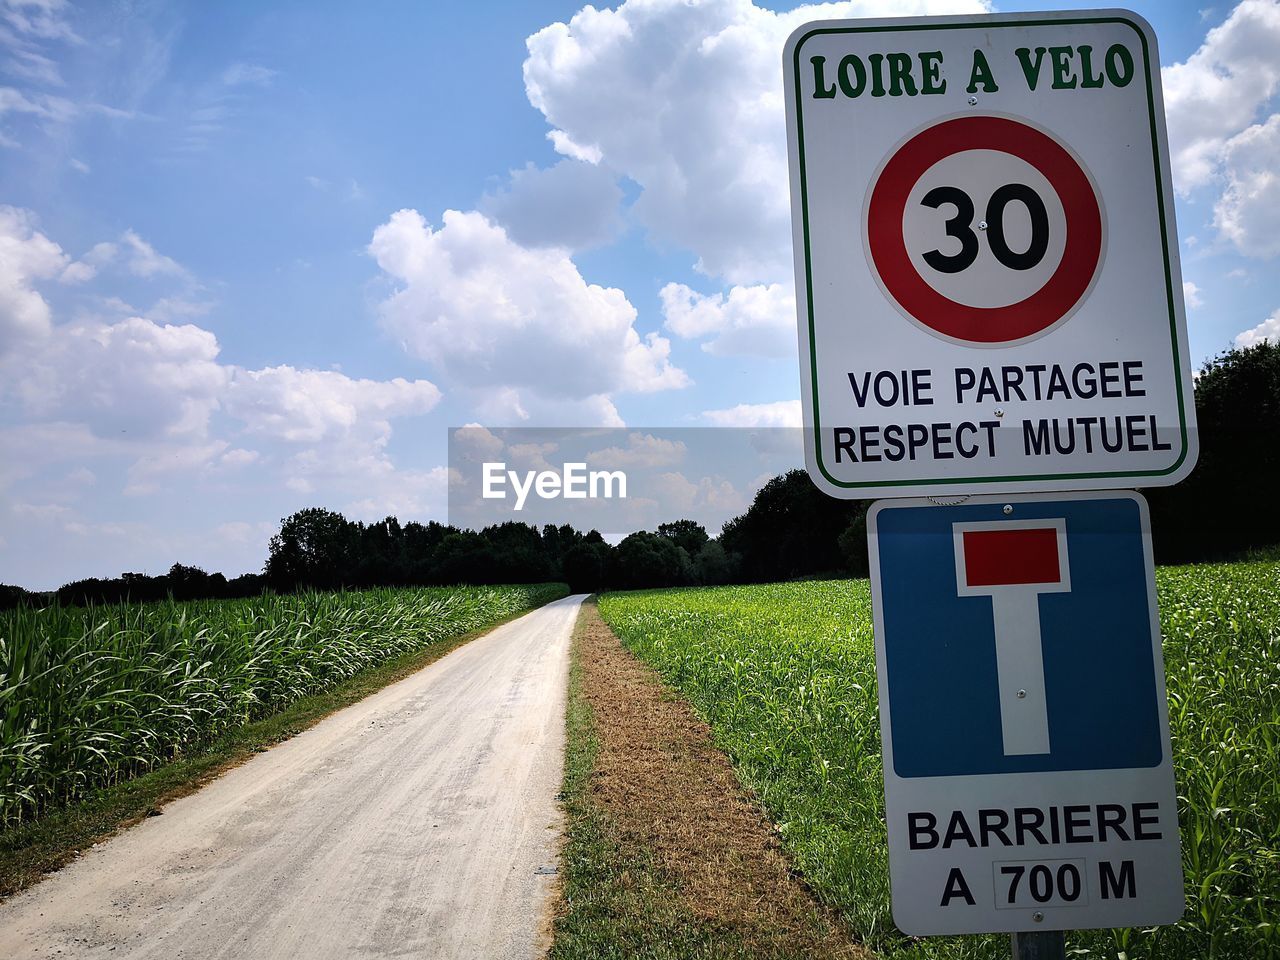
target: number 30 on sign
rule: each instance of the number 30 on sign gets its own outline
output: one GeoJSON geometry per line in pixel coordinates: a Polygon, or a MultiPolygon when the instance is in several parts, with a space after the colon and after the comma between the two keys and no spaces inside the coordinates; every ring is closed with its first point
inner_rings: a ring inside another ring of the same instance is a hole
{"type": "Polygon", "coordinates": [[[966,344],[1014,344],[1040,335],[1064,321],[1082,301],[1099,268],[1104,228],[1100,204],[1088,173],[1064,145],[1024,120],[989,115],[948,117],[913,134],[887,158],[867,194],[863,231],[867,254],[881,288],[907,318],[939,336],[966,344]]]}

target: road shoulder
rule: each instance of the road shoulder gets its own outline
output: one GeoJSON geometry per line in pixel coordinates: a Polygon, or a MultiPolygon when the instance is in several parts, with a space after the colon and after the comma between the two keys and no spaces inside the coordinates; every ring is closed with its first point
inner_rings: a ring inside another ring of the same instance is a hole
{"type": "Polygon", "coordinates": [[[738,781],[727,758],[712,742],[710,730],[684,701],[626,649],[599,616],[594,602],[583,605],[575,633],[569,687],[564,801],[566,824],[560,896],[555,913],[550,958],[677,957],[866,958],[870,954],[853,943],[846,927],[818,903],[793,870],[760,806],[738,781]]]}

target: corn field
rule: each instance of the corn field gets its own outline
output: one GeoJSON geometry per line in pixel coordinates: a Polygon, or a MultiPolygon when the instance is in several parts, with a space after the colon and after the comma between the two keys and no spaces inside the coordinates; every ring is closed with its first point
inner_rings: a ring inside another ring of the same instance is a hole
{"type": "Polygon", "coordinates": [[[567,594],[562,584],[530,586],[377,590],[354,593],[269,596],[251,600],[120,605],[91,608],[19,608],[0,615],[0,825],[12,825],[197,749],[231,728],[269,715],[304,696],[324,690],[372,666],[490,624],[509,615],[567,594]]]}
{"type": "MultiPolygon", "coordinates": [[[[706,718],[746,784],[761,797],[795,862],[820,897],[843,913],[860,939],[880,956],[893,959],[1004,960],[1010,955],[1008,937],[906,939],[893,925],[890,912],[870,594],[866,580],[610,594],[601,601],[601,613],[632,651],[655,667],[706,718]]],[[[1280,953],[1280,702],[1280,562],[1256,562],[1161,569],[1157,571],[1188,908],[1179,924],[1148,930],[1086,931],[1067,933],[1068,955],[1126,960],[1260,960],[1280,953]]]]}

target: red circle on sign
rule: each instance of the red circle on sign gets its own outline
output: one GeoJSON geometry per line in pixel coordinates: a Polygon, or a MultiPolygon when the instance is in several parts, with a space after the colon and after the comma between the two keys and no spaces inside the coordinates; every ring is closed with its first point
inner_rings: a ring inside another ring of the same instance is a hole
{"type": "Polygon", "coordinates": [[[995,344],[1019,341],[1039,334],[1066,317],[1089,289],[1101,259],[1102,221],[1100,206],[1092,184],[1078,161],[1056,140],[1036,128],[1008,118],[993,116],[964,116],[934,124],[909,139],[886,162],[872,190],[867,207],[867,234],[870,257],[886,291],[909,316],[942,336],[978,344],[995,344]],[[937,162],[956,153],[977,149],[1005,152],[1026,161],[1042,173],[1059,195],[1067,223],[1065,247],[1057,269],[1040,289],[1022,301],[998,307],[975,307],[952,300],[938,292],[920,275],[905,246],[903,220],[908,197],[918,180],[937,162]]]}

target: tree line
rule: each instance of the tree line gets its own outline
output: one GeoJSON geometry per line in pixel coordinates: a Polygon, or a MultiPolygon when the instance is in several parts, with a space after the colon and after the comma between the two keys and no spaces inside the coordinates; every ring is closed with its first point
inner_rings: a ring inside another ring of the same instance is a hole
{"type": "Polygon", "coordinates": [[[747,512],[727,524],[718,538],[712,538],[701,524],[685,519],[659,525],[655,531],[637,531],[611,546],[597,530],[582,532],[569,525],[538,527],[510,521],[476,531],[433,522],[401,522],[393,516],[373,523],[356,522],[328,509],[307,508],[287,517],[271,540],[263,572],[232,578],[176,563],[167,574],[152,576],[130,572],[113,579],[92,578],[69,583],[50,594],[30,594],[16,587],[4,587],[0,605],[55,599],[64,606],[160,600],[225,599],[304,590],[341,590],[386,586],[566,582],[575,592],[790,579],[821,575],[866,575],[865,537],[856,533],[867,504],[830,499],[814,488],[803,471],[793,470],[766,483],[747,512]]]}
{"type": "MultiPolygon", "coordinates": [[[[826,576],[867,576],[865,516],[869,501],[840,501],[823,495],[799,469],[767,481],[745,513],[727,523],[716,538],[690,519],[631,534],[612,546],[596,531],[581,532],[568,525],[535,527],[513,521],[474,531],[437,523],[401,522],[392,516],[374,523],[353,522],[332,511],[310,507],[284,519],[270,546],[263,572],[230,579],[179,563],[161,576],[127,573],[118,578],[79,580],[48,594],[31,594],[17,587],[0,586],[0,607],[55,598],[62,604],[255,596],[264,591],[328,590],[417,585],[567,582],[575,592],[685,585],[762,582],[826,576]]],[[[1148,490],[1157,563],[1182,563],[1235,558],[1280,543],[1280,502],[1273,492],[1280,477],[1280,345],[1264,342],[1251,348],[1231,350],[1208,363],[1196,378],[1195,398],[1200,436],[1200,462],[1190,477],[1175,487],[1148,490]]]]}

